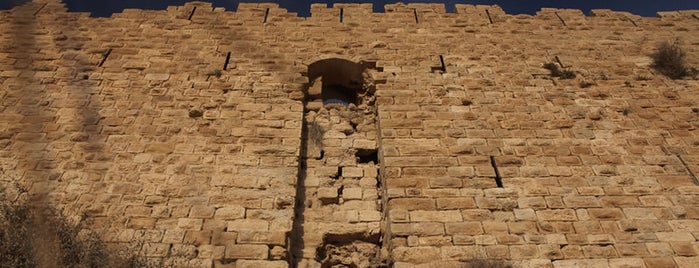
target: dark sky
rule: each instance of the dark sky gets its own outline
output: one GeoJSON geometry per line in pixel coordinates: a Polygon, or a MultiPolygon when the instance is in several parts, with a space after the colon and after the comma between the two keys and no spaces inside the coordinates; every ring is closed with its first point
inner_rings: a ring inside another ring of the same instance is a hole
{"type": "MultiPolygon", "coordinates": [[[[572,8],[579,9],[588,14],[590,9],[603,8],[621,11],[626,11],[643,16],[654,16],[657,11],[683,10],[690,9],[699,9],[699,0],[562,0],[464,0],[460,1],[452,0],[435,1],[431,0],[403,0],[404,3],[445,3],[448,12],[453,12],[454,4],[460,3],[469,4],[496,4],[500,6],[509,14],[533,14],[542,7],[572,8]]],[[[70,11],[91,12],[93,16],[109,16],[115,12],[119,12],[125,8],[158,9],[164,9],[169,5],[181,5],[188,0],[63,0],[67,5],[70,11]]],[[[296,12],[301,16],[309,16],[310,3],[363,3],[370,2],[374,3],[374,9],[378,12],[383,12],[383,5],[398,1],[352,1],[342,0],[334,1],[312,0],[295,0],[281,1],[267,0],[260,1],[250,0],[246,1],[230,0],[207,0],[218,7],[224,7],[228,10],[235,11],[239,2],[279,2],[280,6],[287,9],[291,12],[296,12]]],[[[6,9],[17,3],[23,2],[28,0],[0,0],[0,9],[6,9]]]]}

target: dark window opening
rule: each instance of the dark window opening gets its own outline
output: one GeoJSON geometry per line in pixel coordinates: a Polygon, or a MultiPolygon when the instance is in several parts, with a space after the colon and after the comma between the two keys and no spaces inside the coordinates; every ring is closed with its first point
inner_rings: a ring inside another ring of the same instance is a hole
{"type": "Polygon", "coordinates": [[[307,75],[313,83],[321,82],[320,86],[311,84],[307,93],[307,97],[312,100],[322,99],[323,105],[334,104],[340,104],[346,106],[350,104],[360,104],[364,98],[363,96],[369,92],[373,92],[371,88],[365,88],[366,80],[365,71],[370,68],[375,67],[375,63],[371,62],[363,62],[357,63],[342,59],[332,58],[315,62],[309,66],[307,75]]]}
{"type": "Polygon", "coordinates": [[[378,164],[378,151],[375,149],[358,149],[355,155],[358,159],[358,163],[368,163],[373,162],[374,164],[378,164]]]}
{"type": "Polygon", "coordinates": [[[322,91],[322,97],[324,105],[331,104],[341,104],[345,106],[349,105],[351,103],[356,103],[356,93],[352,90],[346,87],[339,85],[326,85],[328,86],[323,86],[322,91]]]}

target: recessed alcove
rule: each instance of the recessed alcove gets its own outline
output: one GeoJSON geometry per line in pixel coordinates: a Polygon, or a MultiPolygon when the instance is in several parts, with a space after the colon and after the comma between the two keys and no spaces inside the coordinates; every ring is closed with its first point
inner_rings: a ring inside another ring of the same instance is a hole
{"type": "Polygon", "coordinates": [[[307,95],[307,101],[322,100],[323,105],[334,104],[341,104],[347,106],[350,104],[358,105],[363,102],[362,97],[368,93],[372,93],[374,89],[369,77],[364,72],[369,68],[373,68],[375,64],[362,62],[356,63],[348,60],[336,58],[331,58],[317,61],[309,65],[307,75],[312,83],[309,87],[309,91],[307,95]]]}

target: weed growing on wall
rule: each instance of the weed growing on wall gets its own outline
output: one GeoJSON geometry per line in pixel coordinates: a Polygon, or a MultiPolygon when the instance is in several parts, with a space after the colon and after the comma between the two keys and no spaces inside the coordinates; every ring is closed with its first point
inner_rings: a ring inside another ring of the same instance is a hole
{"type": "Polygon", "coordinates": [[[549,70],[550,72],[551,77],[557,77],[561,79],[572,79],[576,77],[575,73],[569,70],[565,69],[561,69],[557,64],[550,62],[549,63],[545,63],[543,66],[544,68],[549,70]]]}
{"type": "Polygon", "coordinates": [[[670,78],[675,79],[680,79],[686,76],[691,75],[697,71],[686,66],[686,54],[682,48],[675,43],[665,41],[665,42],[659,44],[656,50],[651,56],[653,60],[653,66],[656,70],[670,78]]]}
{"type": "Polygon", "coordinates": [[[314,121],[309,124],[309,137],[311,142],[316,146],[320,148],[322,148],[322,144],[323,138],[325,131],[317,122],[314,121]]]}

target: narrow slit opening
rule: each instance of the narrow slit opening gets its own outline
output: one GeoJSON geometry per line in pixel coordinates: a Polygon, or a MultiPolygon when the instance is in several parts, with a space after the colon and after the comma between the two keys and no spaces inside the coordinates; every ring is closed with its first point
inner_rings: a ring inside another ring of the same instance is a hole
{"type": "Polygon", "coordinates": [[[339,20],[340,18],[340,23],[344,23],[343,22],[344,8],[340,8],[340,15],[339,20]]]}
{"type": "Polygon", "coordinates": [[[227,51],[227,55],[223,66],[223,70],[227,70],[231,55],[231,54],[230,50],[228,53],[227,51]]]}
{"type": "Polygon", "coordinates": [[[417,8],[413,8],[413,11],[416,24],[419,24],[419,20],[418,15],[416,9],[417,8]]]}
{"type": "Polygon", "coordinates": [[[490,24],[493,24],[493,21],[491,17],[490,13],[488,9],[485,10],[485,11],[490,24]]]}
{"type": "MultiPolygon", "coordinates": [[[[638,27],[637,23],[633,20],[632,19],[627,17],[627,20],[632,23],[634,27],[638,27]]],[[[694,14],[692,15],[696,18],[699,18],[694,14]]]]}
{"type": "Polygon", "coordinates": [[[439,55],[440,62],[441,66],[441,70],[442,72],[446,72],[446,67],[445,62],[443,56],[444,55],[439,55]]]}
{"type": "Polygon", "coordinates": [[[105,62],[111,53],[112,52],[112,48],[109,48],[104,54],[102,59],[98,65],[98,67],[102,67],[105,62]]]}
{"type": "Polygon", "coordinates": [[[266,8],[264,16],[263,23],[266,23],[268,18],[269,12],[269,8],[266,8]]]}
{"type": "Polygon", "coordinates": [[[499,172],[494,156],[490,156],[490,161],[495,173],[495,181],[498,188],[503,188],[503,184],[502,179],[499,172]]]}
{"type": "Polygon", "coordinates": [[[554,13],[561,22],[563,25],[563,26],[567,26],[566,22],[564,20],[558,13],[559,12],[556,12],[554,13]]]}
{"type": "Polygon", "coordinates": [[[198,7],[193,7],[193,8],[188,18],[188,20],[191,20],[197,8],[198,7]]]}
{"type": "Polygon", "coordinates": [[[37,16],[38,13],[46,7],[47,3],[45,3],[33,13],[33,16],[37,16]]]}

